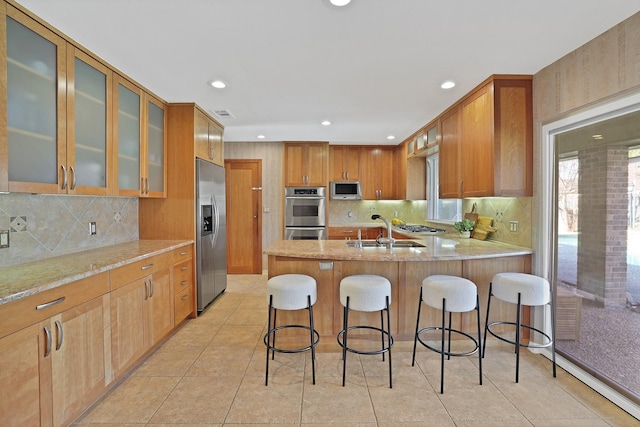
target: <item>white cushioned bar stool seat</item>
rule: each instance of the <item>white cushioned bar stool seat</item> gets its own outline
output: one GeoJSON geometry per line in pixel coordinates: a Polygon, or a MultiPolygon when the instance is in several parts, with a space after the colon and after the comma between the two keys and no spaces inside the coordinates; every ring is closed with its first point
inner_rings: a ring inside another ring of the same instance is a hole
{"type": "Polygon", "coordinates": [[[415,363],[416,348],[418,341],[427,348],[441,355],[441,374],[440,393],[444,393],[444,357],[474,355],[477,351],[479,362],[479,382],[482,386],[482,361],[480,349],[481,336],[479,298],[476,285],[470,280],[456,276],[442,275],[431,275],[423,280],[419,299],[413,350],[412,367],[415,363]],[[452,313],[461,313],[468,312],[476,310],[477,322],[477,339],[469,334],[460,330],[452,329],[452,313]],[[442,310],[442,321],[440,326],[430,326],[420,329],[420,323],[421,307],[423,302],[434,309],[442,310]],[[473,346],[470,350],[454,352],[451,348],[451,335],[458,335],[471,341],[473,346]],[[429,343],[423,336],[427,331],[441,330],[439,348],[429,343]],[[448,344],[445,349],[445,338],[448,334],[448,344]],[[448,312],[448,325],[446,325],[446,316],[448,312]]]}
{"type": "Polygon", "coordinates": [[[268,330],[263,340],[267,349],[265,385],[268,385],[269,363],[269,356],[271,352],[271,358],[275,358],[275,352],[288,353],[297,353],[311,350],[312,356],[312,368],[313,384],[315,384],[315,348],[320,340],[319,333],[314,329],[313,306],[317,299],[317,285],[315,279],[307,275],[299,274],[285,274],[271,277],[267,282],[267,293],[269,305],[268,330]],[[309,331],[309,345],[293,349],[276,347],[276,331],[290,328],[297,328],[309,331]],[[277,326],[276,322],[277,310],[300,310],[305,308],[309,313],[309,325],[302,325],[290,324],[277,326]]]}
{"type": "Polygon", "coordinates": [[[485,334],[483,346],[483,358],[486,352],[486,345],[487,333],[499,339],[515,346],[516,354],[516,374],[515,381],[519,383],[519,359],[520,347],[541,348],[552,347],[553,370],[553,376],[556,377],[555,347],[553,337],[553,309],[550,285],[545,278],[525,273],[506,272],[495,274],[490,284],[485,327],[485,334]],[[551,311],[551,334],[529,325],[528,321],[522,322],[522,306],[549,306],[551,311]],[[492,297],[517,305],[516,321],[502,320],[489,322],[490,307],[492,297]],[[521,342],[521,328],[538,333],[543,338],[541,343],[531,342],[525,343],[521,342]],[[515,326],[515,339],[507,338],[491,329],[498,325],[510,325],[515,326]]]}
{"type": "Polygon", "coordinates": [[[343,328],[337,335],[338,344],[342,347],[343,367],[343,378],[342,385],[345,386],[346,372],[346,358],[347,352],[369,355],[376,354],[382,354],[382,360],[385,360],[385,353],[389,353],[389,379],[390,389],[392,385],[391,350],[393,343],[393,338],[390,331],[390,319],[389,308],[391,301],[391,282],[384,277],[376,275],[351,275],[343,278],[340,283],[340,301],[343,306],[343,328]],[[368,329],[380,332],[381,336],[381,344],[379,349],[371,350],[362,350],[349,347],[348,342],[348,332],[357,329],[368,329]],[[380,328],[368,325],[360,325],[348,326],[348,316],[351,310],[366,312],[380,311],[380,328]],[[385,328],[384,315],[385,311],[387,319],[385,328]]]}

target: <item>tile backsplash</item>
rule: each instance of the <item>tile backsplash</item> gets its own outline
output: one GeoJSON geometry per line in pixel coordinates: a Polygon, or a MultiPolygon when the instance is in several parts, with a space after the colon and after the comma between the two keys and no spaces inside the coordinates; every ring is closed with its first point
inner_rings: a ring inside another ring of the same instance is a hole
{"type": "Polygon", "coordinates": [[[10,247],[0,249],[0,267],[13,265],[94,248],[138,240],[138,199],[125,197],[70,196],[64,195],[39,195],[13,193],[0,195],[0,230],[9,230],[10,247]],[[89,235],[89,222],[96,222],[96,235],[89,235]]]}

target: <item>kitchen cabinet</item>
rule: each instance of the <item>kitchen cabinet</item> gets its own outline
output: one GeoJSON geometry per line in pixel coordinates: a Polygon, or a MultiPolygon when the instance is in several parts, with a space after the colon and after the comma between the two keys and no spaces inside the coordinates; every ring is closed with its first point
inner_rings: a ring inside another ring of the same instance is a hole
{"type": "Polygon", "coordinates": [[[172,269],[172,279],[174,295],[174,309],[175,307],[174,322],[176,325],[182,321],[194,312],[195,304],[195,300],[193,272],[192,246],[186,247],[175,250],[173,255],[174,263],[172,269]]]}
{"type": "Polygon", "coordinates": [[[329,146],[328,142],[312,142],[308,143],[298,142],[288,142],[284,144],[284,180],[285,186],[327,186],[329,146]]]}
{"type": "Polygon", "coordinates": [[[115,378],[119,378],[154,345],[172,329],[174,324],[174,313],[173,309],[174,297],[171,285],[171,253],[151,257],[116,269],[111,271],[111,302],[112,362],[115,378]]]}
{"type": "Polygon", "coordinates": [[[396,187],[396,178],[395,147],[362,147],[361,156],[361,177],[363,200],[378,200],[393,199],[397,198],[396,187]]]}
{"type": "Polygon", "coordinates": [[[329,145],[329,160],[330,168],[329,181],[360,181],[360,147],[354,146],[339,146],[329,145]]]}
{"type": "Polygon", "coordinates": [[[7,130],[7,157],[0,156],[0,162],[7,161],[6,176],[0,177],[0,186],[8,191],[19,192],[107,195],[112,158],[110,140],[111,123],[110,98],[112,72],[108,67],[9,5],[5,15],[7,47],[6,56],[2,62],[6,67],[7,130]]]}
{"type": "Polygon", "coordinates": [[[116,74],[114,81],[113,95],[114,101],[114,116],[115,124],[114,128],[117,177],[117,194],[121,196],[148,197],[166,197],[166,168],[165,105],[160,101],[145,93],[140,87],[116,74]]]}
{"type": "Polygon", "coordinates": [[[36,425],[59,426],[69,424],[104,391],[112,379],[108,361],[110,334],[106,326],[109,316],[109,273],[96,275],[0,306],[3,325],[0,331],[0,363],[3,368],[0,372],[0,411],[4,425],[36,425]]]}
{"type": "Polygon", "coordinates": [[[223,131],[220,125],[201,111],[197,110],[195,121],[195,156],[210,161],[224,167],[223,144],[222,137],[223,131]]]}
{"type": "Polygon", "coordinates": [[[372,239],[376,238],[380,229],[377,227],[328,227],[327,232],[327,238],[330,240],[358,240],[358,230],[360,230],[362,239],[372,239]]]}
{"type": "Polygon", "coordinates": [[[440,198],[456,198],[498,196],[532,196],[532,160],[533,156],[532,141],[532,89],[531,76],[492,76],[443,115],[440,120],[442,132],[439,157],[440,165],[440,198]]]}

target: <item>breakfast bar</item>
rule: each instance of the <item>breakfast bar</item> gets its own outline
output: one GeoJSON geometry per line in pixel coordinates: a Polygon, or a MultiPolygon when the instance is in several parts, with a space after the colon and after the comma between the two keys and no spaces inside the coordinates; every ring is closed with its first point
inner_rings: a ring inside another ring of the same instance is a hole
{"type": "MultiPolygon", "coordinates": [[[[335,336],[341,329],[342,311],[339,296],[340,281],[347,276],[361,274],[373,274],[385,277],[392,283],[391,320],[391,329],[396,341],[413,341],[419,296],[423,278],[435,274],[444,274],[467,278],[477,284],[481,307],[481,318],[484,323],[490,279],[497,273],[506,271],[530,273],[533,250],[495,241],[485,241],[435,236],[422,236],[412,241],[418,245],[413,247],[404,243],[402,247],[366,246],[362,248],[352,247],[352,241],[336,240],[300,241],[284,240],[275,242],[264,251],[268,256],[268,277],[291,273],[310,275],[317,281],[318,295],[314,308],[316,328],[324,339],[319,348],[323,351],[336,351],[335,336]]],[[[453,318],[453,325],[458,329],[471,332],[476,331],[476,321],[472,315],[462,313],[453,318]]],[[[515,316],[515,310],[508,304],[496,304],[491,311],[492,316],[515,316]]],[[[304,322],[305,312],[283,312],[281,321],[288,323],[304,322]]],[[[377,313],[360,313],[353,313],[354,322],[380,322],[377,313]]],[[[430,311],[432,317],[423,317],[426,323],[439,323],[438,315],[430,311]]]]}

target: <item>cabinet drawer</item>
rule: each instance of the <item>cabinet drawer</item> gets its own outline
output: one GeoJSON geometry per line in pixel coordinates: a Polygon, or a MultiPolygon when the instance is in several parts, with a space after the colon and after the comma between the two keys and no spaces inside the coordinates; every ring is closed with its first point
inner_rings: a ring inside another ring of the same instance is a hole
{"type": "Polygon", "coordinates": [[[173,251],[173,262],[176,263],[180,262],[183,260],[194,257],[193,256],[193,245],[187,245],[173,251]]]}
{"type": "Polygon", "coordinates": [[[111,290],[116,289],[125,285],[133,281],[161,270],[167,267],[171,264],[172,255],[170,251],[162,254],[156,255],[130,264],[111,270],[111,290]]]}
{"type": "Polygon", "coordinates": [[[193,287],[188,287],[175,295],[175,323],[176,325],[190,315],[193,311],[193,287]]]}
{"type": "Polygon", "coordinates": [[[193,282],[192,269],[192,260],[190,259],[185,261],[178,264],[174,265],[173,270],[173,275],[174,293],[176,294],[183,291],[185,288],[190,287],[193,282]]]}
{"type": "Polygon", "coordinates": [[[105,272],[83,279],[18,300],[0,306],[0,338],[30,325],[43,320],[109,292],[109,273],[105,272]]]}

